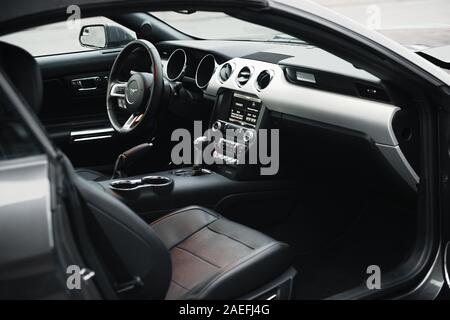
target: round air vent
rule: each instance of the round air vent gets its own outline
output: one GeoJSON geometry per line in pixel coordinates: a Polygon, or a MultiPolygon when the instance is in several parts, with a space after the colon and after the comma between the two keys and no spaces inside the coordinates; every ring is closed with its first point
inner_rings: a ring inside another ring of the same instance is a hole
{"type": "Polygon", "coordinates": [[[216,62],[214,56],[210,54],[208,54],[203,57],[198,66],[196,71],[195,78],[196,85],[201,89],[202,89],[206,88],[215,70],[216,66],[216,62]]]}
{"type": "Polygon", "coordinates": [[[173,51],[168,60],[166,66],[166,72],[167,78],[171,81],[177,81],[181,79],[184,75],[185,69],[186,71],[187,61],[187,56],[186,52],[182,49],[175,49],[177,50],[173,51]]]}
{"type": "Polygon", "coordinates": [[[258,76],[256,82],[258,89],[260,90],[264,89],[268,86],[272,79],[272,74],[270,71],[266,70],[263,70],[258,76]]]}
{"type": "Polygon", "coordinates": [[[247,83],[251,76],[251,71],[249,67],[243,67],[239,72],[237,77],[237,81],[240,86],[244,86],[247,83]]]}
{"type": "Polygon", "coordinates": [[[231,75],[233,71],[233,69],[230,63],[227,63],[223,65],[219,73],[220,80],[223,82],[227,81],[231,75]]]}

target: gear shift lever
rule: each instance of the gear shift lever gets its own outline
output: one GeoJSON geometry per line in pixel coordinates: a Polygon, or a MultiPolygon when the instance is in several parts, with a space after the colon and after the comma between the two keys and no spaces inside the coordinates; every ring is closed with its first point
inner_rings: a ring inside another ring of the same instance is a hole
{"type": "Polygon", "coordinates": [[[185,176],[183,175],[190,176],[198,176],[204,174],[210,174],[210,171],[202,167],[202,160],[203,151],[204,147],[210,143],[210,141],[206,136],[201,136],[201,137],[194,139],[194,164],[192,169],[181,169],[174,171],[174,175],[185,176]]]}
{"type": "Polygon", "coordinates": [[[153,143],[144,143],[131,148],[118,156],[115,165],[111,180],[112,179],[119,178],[123,177],[123,170],[132,163],[141,158],[153,147],[153,143]]]}
{"type": "Polygon", "coordinates": [[[204,136],[202,136],[194,140],[194,162],[192,175],[198,175],[202,174],[202,162],[203,158],[202,157],[203,153],[203,149],[209,142],[208,138],[204,136]]]}

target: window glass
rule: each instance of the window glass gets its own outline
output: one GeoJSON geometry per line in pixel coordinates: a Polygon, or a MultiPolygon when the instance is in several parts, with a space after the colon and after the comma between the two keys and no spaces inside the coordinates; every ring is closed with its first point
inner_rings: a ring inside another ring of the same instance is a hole
{"type": "MultiPolygon", "coordinates": [[[[397,42],[413,50],[419,50],[450,45],[450,0],[310,0],[355,21],[370,29],[377,31],[397,42]]],[[[186,34],[203,39],[251,40],[266,41],[299,41],[272,29],[263,27],[243,21],[220,12],[192,12],[188,14],[175,12],[152,12],[151,14],[178,30],[186,34]]],[[[276,0],[280,2],[295,6],[296,0],[276,0]]]]}
{"type": "Polygon", "coordinates": [[[202,39],[241,40],[266,41],[272,41],[299,40],[284,34],[279,31],[248,22],[241,20],[220,12],[211,12],[199,11],[188,13],[183,13],[168,11],[166,12],[151,12],[151,14],[179,31],[194,37],[202,39]]]}
{"type": "Polygon", "coordinates": [[[104,17],[94,17],[81,19],[78,26],[65,21],[37,27],[10,34],[0,37],[0,41],[7,42],[23,48],[29,52],[34,56],[48,55],[92,50],[96,50],[97,48],[82,46],[79,41],[79,34],[82,27],[86,25],[99,24],[121,27],[133,37],[136,37],[135,33],[111,20],[104,17]]]}

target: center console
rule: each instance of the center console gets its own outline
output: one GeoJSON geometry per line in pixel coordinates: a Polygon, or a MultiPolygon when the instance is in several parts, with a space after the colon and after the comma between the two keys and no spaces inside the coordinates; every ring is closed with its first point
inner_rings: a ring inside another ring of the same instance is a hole
{"type": "Polygon", "coordinates": [[[247,158],[249,150],[257,143],[257,134],[259,129],[265,127],[265,115],[266,111],[260,99],[256,96],[244,93],[232,91],[225,91],[218,97],[213,115],[211,128],[213,132],[220,133],[219,139],[213,139],[214,146],[213,157],[224,165],[218,165],[217,171],[231,178],[244,178],[249,172],[251,166],[247,158]]]}
{"type": "Polygon", "coordinates": [[[274,220],[281,217],[270,214],[274,211],[288,212],[296,199],[297,195],[293,181],[261,175],[259,163],[239,162],[252,151],[252,147],[258,144],[257,130],[271,128],[268,112],[261,100],[256,96],[234,91],[226,90],[218,95],[210,124],[210,132],[217,133],[218,139],[208,139],[204,136],[194,139],[194,146],[207,147],[202,143],[207,141],[214,158],[221,161],[209,167],[198,170],[190,167],[180,168],[131,177],[121,177],[107,181],[94,182],[95,184],[125,203],[146,220],[150,222],[173,210],[193,204],[211,208],[234,220],[244,224],[251,222],[253,226],[256,221],[262,225],[272,225],[274,220]],[[180,174],[181,170],[187,174],[180,174]]]}

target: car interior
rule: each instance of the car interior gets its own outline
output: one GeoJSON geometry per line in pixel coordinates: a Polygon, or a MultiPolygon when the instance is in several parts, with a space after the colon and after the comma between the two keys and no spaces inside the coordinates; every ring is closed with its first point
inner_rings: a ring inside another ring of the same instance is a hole
{"type": "Polygon", "coordinates": [[[1,42],[0,64],[46,130],[54,145],[62,152],[68,179],[76,187],[66,211],[78,213],[73,215],[74,234],[86,259],[97,266],[96,283],[105,297],[159,299],[322,299],[334,297],[348,290],[365,287],[368,265],[378,265],[384,274],[392,274],[408,265],[420,235],[419,201],[421,172],[420,157],[420,125],[417,107],[420,102],[407,81],[401,82],[345,60],[341,55],[308,42],[207,40],[197,39],[173,28],[150,13],[128,13],[110,18],[136,33],[136,40],[129,39],[119,47],[34,57],[17,46],[1,42]],[[268,163],[244,164],[239,157],[248,155],[262,129],[279,132],[279,166],[275,175],[261,175],[268,163]],[[191,133],[193,153],[210,145],[215,164],[175,164],[170,155],[175,145],[172,133],[180,127],[191,133]],[[230,130],[242,135],[243,139],[214,138],[202,133],[206,131],[224,134],[230,130]],[[201,133],[196,135],[195,121],[201,121],[201,133]]]}

